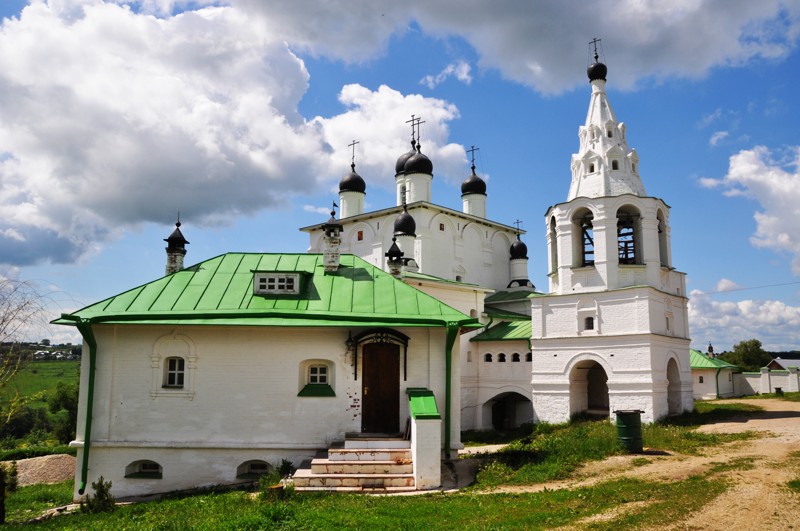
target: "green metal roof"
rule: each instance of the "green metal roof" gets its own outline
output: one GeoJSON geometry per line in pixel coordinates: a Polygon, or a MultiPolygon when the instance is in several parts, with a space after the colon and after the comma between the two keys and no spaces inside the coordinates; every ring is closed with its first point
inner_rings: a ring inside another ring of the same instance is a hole
{"type": "Polygon", "coordinates": [[[338,272],[325,274],[322,254],[282,254],[226,253],[86,307],[52,322],[56,324],[75,324],[74,319],[111,323],[235,325],[270,326],[355,326],[374,325],[409,326],[443,326],[449,323],[477,327],[477,321],[413,287],[408,285],[354,255],[342,255],[338,272]],[[254,272],[296,272],[305,277],[300,295],[257,295],[253,289],[254,272]]]}
{"type": "Polygon", "coordinates": [[[698,350],[690,349],[690,365],[692,369],[713,369],[726,368],[737,369],[737,366],[716,358],[710,358],[698,350]]]}
{"type": "Polygon", "coordinates": [[[476,284],[468,283],[439,277],[427,274],[416,272],[408,271],[403,273],[404,278],[448,284],[460,286],[467,288],[479,288],[488,291],[492,291],[476,284]]]}
{"type": "Polygon", "coordinates": [[[507,301],[522,300],[532,297],[541,296],[541,293],[533,292],[522,290],[507,291],[499,291],[485,298],[485,303],[503,302],[507,301]]]}
{"type": "Polygon", "coordinates": [[[470,339],[470,341],[498,341],[529,340],[531,337],[531,319],[517,321],[503,322],[498,324],[478,334],[470,339]]]}
{"type": "Polygon", "coordinates": [[[524,314],[507,310],[500,309],[492,307],[485,307],[485,313],[490,317],[497,320],[510,320],[515,321],[526,320],[531,321],[531,316],[524,314]]]}

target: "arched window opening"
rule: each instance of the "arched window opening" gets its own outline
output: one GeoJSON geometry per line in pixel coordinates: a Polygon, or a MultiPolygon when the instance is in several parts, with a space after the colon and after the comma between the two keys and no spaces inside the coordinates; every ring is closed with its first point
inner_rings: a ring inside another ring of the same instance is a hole
{"type": "Polygon", "coordinates": [[[699,382],[700,384],[704,383],[704,378],[703,376],[699,376],[699,382]]]}
{"type": "Polygon", "coordinates": [[[588,213],[580,219],[579,226],[581,241],[581,251],[580,255],[581,261],[580,266],[585,267],[594,265],[594,250],[593,217],[591,213],[588,213]]]}
{"type": "Polygon", "coordinates": [[[635,173],[636,173],[636,164],[634,163],[632,163],[632,172],[635,173]]]}
{"type": "Polygon", "coordinates": [[[526,357],[525,361],[528,362],[532,362],[532,352],[528,352],[527,354],[526,352],[526,357]]]}
{"type": "Polygon", "coordinates": [[[161,479],[163,472],[161,465],[151,460],[140,460],[131,463],[125,467],[125,477],[128,478],[156,479],[161,479]]]}
{"type": "Polygon", "coordinates": [[[484,361],[488,363],[491,363],[492,361],[492,354],[488,353],[487,352],[484,356],[484,361]]]}
{"type": "Polygon", "coordinates": [[[512,362],[520,362],[520,354],[518,353],[513,353],[512,356],[512,362]]]}
{"type": "Polygon", "coordinates": [[[608,128],[607,131],[607,136],[608,138],[612,138],[613,136],[613,132],[611,128],[608,128]]]}
{"type": "Polygon", "coordinates": [[[243,463],[237,467],[237,473],[236,475],[237,479],[257,479],[270,471],[272,467],[264,461],[258,460],[252,460],[243,463]]]}
{"type": "Polygon", "coordinates": [[[550,221],[549,228],[549,238],[550,260],[550,273],[558,271],[558,246],[555,217],[552,217],[550,221]]]}
{"type": "Polygon", "coordinates": [[[611,167],[612,165],[612,170],[619,170],[619,161],[617,160],[612,160],[611,167]]]}
{"type": "Polygon", "coordinates": [[[584,329],[587,330],[594,330],[594,317],[590,316],[591,317],[586,317],[584,320],[584,329]]]}
{"type": "Polygon", "coordinates": [[[499,354],[498,355],[498,363],[505,363],[506,361],[506,354],[502,353],[501,353],[499,354]]]}
{"type": "Polygon", "coordinates": [[[660,210],[657,214],[658,228],[659,255],[660,259],[660,265],[663,267],[669,267],[669,262],[667,236],[667,230],[665,220],[660,210]]]}
{"type": "Polygon", "coordinates": [[[640,223],[640,217],[638,213],[632,209],[626,209],[624,208],[617,212],[617,232],[618,254],[619,264],[624,264],[628,265],[641,263],[641,250],[639,249],[640,223]]]}
{"type": "Polygon", "coordinates": [[[594,163],[590,163],[589,168],[589,173],[594,173],[595,171],[595,165],[594,163]]]}

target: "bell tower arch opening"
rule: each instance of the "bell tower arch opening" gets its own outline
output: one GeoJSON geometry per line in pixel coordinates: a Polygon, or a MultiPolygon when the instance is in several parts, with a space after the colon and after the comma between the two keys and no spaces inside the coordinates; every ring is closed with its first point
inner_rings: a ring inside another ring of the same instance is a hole
{"type": "Polygon", "coordinates": [[[593,221],[594,217],[591,211],[587,208],[582,208],[577,211],[572,218],[573,226],[573,252],[574,260],[573,267],[587,267],[594,266],[595,260],[595,248],[593,228],[593,221]]]}
{"type": "Polygon", "coordinates": [[[641,216],[638,210],[631,206],[624,206],[617,210],[617,232],[618,254],[619,264],[626,265],[642,264],[641,233],[641,216]]]}
{"type": "Polygon", "coordinates": [[[569,379],[570,385],[569,389],[570,403],[570,416],[585,414],[586,415],[607,417],[609,413],[609,406],[608,375],[601,364],[592,360],[584,360],[577,363],[570,373],[569,379]]]}

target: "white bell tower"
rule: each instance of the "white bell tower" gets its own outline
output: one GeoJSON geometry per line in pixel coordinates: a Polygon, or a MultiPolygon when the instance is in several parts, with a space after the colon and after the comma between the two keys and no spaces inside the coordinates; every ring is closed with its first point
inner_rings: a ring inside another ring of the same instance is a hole
{"type": "Polygon", "coordinates": [[[625,125],[618,121],[605,92],[607,67],[599,61],[595,39],[595,62],[587,69],[592,91],[586,122],[579,129],[579,151],[571,159],[572,177],[567,201],[550,207],[545,216],[549,263],[549,295],[532,299],[533,393],[535,419],[560,423],[581,412],[613,415],[616,410],[640,409],[646,422],[693,408],[692,385],[689,361],[689,335],[685,275],[672,267],[670,248],[669,207],[663,200],[647,196],[639,174],[639,160],[635,150],[628,148],[625,125]]]}

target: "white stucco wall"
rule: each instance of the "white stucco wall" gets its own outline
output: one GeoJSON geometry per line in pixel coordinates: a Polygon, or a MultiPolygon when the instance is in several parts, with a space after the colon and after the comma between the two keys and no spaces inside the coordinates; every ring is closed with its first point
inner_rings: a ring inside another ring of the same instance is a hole
{"type": "MultiPolygon", "coordinates": [[[[494,399],[507,393],[516,393],[529,400],[531,396],[531,362],[525,360],[529,351],[527,340],[516,341],[470,342],[463,347],[469,352],[469,361],[462,362],[461,393],[462,429],[492,429],[491,406],[487,412],[486,405],[492,403],[494,399]],[[485,354],[492,354],[492,362],[485,362],[485,354]],[[499,362],[500,353],[506,354],[506,362],[499,362]],[[519,353],[520,361],[515,363],[512,356],[519,353]]],[[[520,410],[516,416],[520,423],[531,421],[530,414],[520,410]]]]}
{"type": "MultiPolygon", "coordinates": [[[[343,440],[345,433],[361,431],[361,359],[359,363],[359,381],[353,381],[353,356],[345,351],[349,328],[205,327],[189,326],[172,328],[142,325],[94,325],[98,349],[88,482],[95,481],[100,474],[113,482],[113,493],[120,497],[235,481],[236,466],[252,458],[278,465],[284,457],[297,465],[334,441],[343,440]],[[311,359],[331,362],[334,397],[297,397],[305,382],[302,363],[311,359]],[[189,357],[184,389],[162,389],[163,359],[172,354],[189,357]],[[141,458],[156,461],[165,469],[162,480],[124,478],[125,466],[141,458]]],[[[407,387],[431,388],[444,418],[445,393],[444,329],[433,328],[402,329],[397,330],[409,336],[407,380],[403,380],[403,353],[400,347],[400,431],[408,415],[407,387]]],[[[76,447],[83,443],[89,368],[89,355],[83,356],[76,447]]],[[[451,421],[451,441],[459,446],[460,422],[457,413],[451,421]]],[[[453,411],[461,409],[457,383],[453,389],[453,411]]],[[[454,378],[458,379],[458,352],[454,353],[454,378]]],[[[76,473],[80,478],[81,452],[76,473]]]]}
{"type": "Polygon", "coordinates": [[[693,395],[696,400],[706,400],[720,398],[725,398],[734,396],[733,374],[731,369],[722,369],[717,376],[717,369],[692,369],[693,385],[693,395]],[[717,396],[717,385],[719,385],[719,396],[717,396]],[[700,382],[701,377],[703,381],[700,382]]]}
{"type": "MultiPolygon", "coordinates": [[[[413,253],[408,249],[403,248],[406,257],[414,257],[422,273],[453,280],[460,276],[462,281],[494,289],[505,289],[510,281],[510,245],[516,238],[514,229],[477,216],[466,214],[429,203],[411,203],[407,206],[416,223],[416,236],[413,253]]],[[[385,255],[392,243],[393,227],[399,212],[378,211],[340,220],[344,228],[341,252],[354,254],[383,269],[387,269],[385,255]],[[358,232],[362,231],[362,240],[358,240],[358,232]]],[[[322,248],[322,229],[309,229],[309,252],[319,252],[322,248]]]]}

